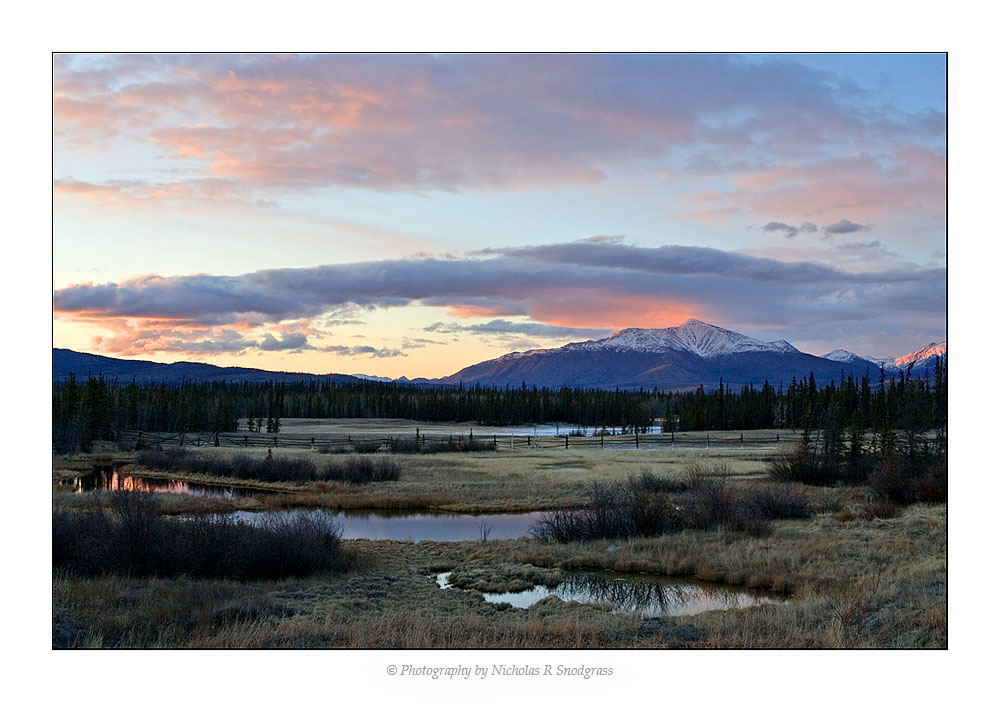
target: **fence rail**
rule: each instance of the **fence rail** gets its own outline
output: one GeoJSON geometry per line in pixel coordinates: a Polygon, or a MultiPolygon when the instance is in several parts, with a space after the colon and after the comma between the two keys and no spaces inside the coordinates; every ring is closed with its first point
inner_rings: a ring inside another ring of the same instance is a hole
{"type": "Polygon", "coordinates": [[[761,435],[728,432],[712,433],[671,433],[579,436],[569,435],[506,435],[500,434],[371,436],[361,435],[321,436],[282,434],[215,432],[158,433],[131,430],[121,433],[119,443],[131,449],[164,446],[195,446],[302,449],[335,452],[414,452],[430,448],[436,451],[494,449],[565,449],[582,447],[604,449],[709,448],[773,448],[794,440],[776,434],[761,435]]]}

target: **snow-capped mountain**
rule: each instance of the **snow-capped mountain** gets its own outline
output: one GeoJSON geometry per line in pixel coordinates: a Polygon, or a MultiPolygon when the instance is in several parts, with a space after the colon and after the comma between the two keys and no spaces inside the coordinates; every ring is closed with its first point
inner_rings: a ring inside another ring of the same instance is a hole
{"type": "Polygon", "coordinates": [[[765,342],[691,318],[679,326],[662,329],[649,329],[629,328],[621,330],[607,338],[578,344],[580,348],[589,350],[610,349],[660,353],[678,350],[685,350],[705,358],[711,358],[745,352],[775,352],[798,353],[799,351],[785,341],[765,342]]]}
{"type": "Polygon", "coordinates": [[[626,328],[600,340],[571,343],[559,348],[515,352],[471,366],[438,381],[451,384],[470,383],[518,387],[522,384],[549,387],[690,389],[702,385],[710,389],[722,382],[733,387],[751,383],[761,386],[765,380],[775,386],[813,375],[818,382],[828,382],[846,375],[877,377],[881,365],[887,361],[886,373],[898,371],[911,361],[920,365],[939,353],[944,346],[933,345],[899,358],[881,359],[867,358],[839,349],[821,357],[801,352],[786,341],[763,341],[695,319],[691,319],[678,326],[660,329],[626,328]]]}
{"type": "Polygon", "coordinates": [[[932,343],[925,347],[905,355],[896,358],[894,365],[899,368],[904,368],[908,366],[912,363],[914,367],[918,367],[926,362],[931,361],[936,357],[947,355],[947,341],[938,344],[932,343]]]}
{"type": "Polygon", "coordinates": [[[848,363],[858,360],[872,360],[870,359],[864,359],[854,353],[841,349],[837,349],[822,356],[825,359],[848,363]]]}
{"type": "Polygon", "coordinates": [[[907,354],[900,356],[881,357],[861,356],[845,350],[838,349],[821,356],[826,359],[847,363],[868,362],[885,369],[889,373],[903,370],[912,365],[912,369],[917,370],[927,367],[933,367],[934,358],[947,355],[947,342],[934,343],[907,354]]]}

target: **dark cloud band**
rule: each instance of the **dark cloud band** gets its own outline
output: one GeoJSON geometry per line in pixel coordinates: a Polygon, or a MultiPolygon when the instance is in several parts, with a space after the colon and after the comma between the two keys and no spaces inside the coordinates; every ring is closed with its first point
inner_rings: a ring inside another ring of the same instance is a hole
{"type": "MultiPolygon", "coordinates": [[[[407,259],[289,269],[265,270],[237,276],[144,276],[116,284],[79,284],[54,292],[55,310],[88,318],[137,318],[180,319],[186,324],[263,323],[314,317],[351,306],[379,308],[417,304],[466,308],[475,313],[513,314],[533,317],[537,325],[500,320],[478,326],[461,326],[462,330],[571,338],[595,335],[544,324],[562,312],[580,324],[632,326],[636,305],[685,304],[702,316],[745,326],[782,324],[783,334],[793,335],[796,328],[831,320],[868,327],[875,321],[887,329],[917,324],[942,323],[945,315],[945,270],[903,267],[875,272],[854,273],[808,262],[784,262],[715,249],[672,245],[653,248],[587,241],[495,251],[481,259],[407,259]],[[588,318],[591,313],[605,313],[605,318],[588,318]]],[[[262,342],[264,349],[308,347],[303,338],[287,336],[262,342]]],[[[429,330],[448,330],[443,324],[429,330]]]]}

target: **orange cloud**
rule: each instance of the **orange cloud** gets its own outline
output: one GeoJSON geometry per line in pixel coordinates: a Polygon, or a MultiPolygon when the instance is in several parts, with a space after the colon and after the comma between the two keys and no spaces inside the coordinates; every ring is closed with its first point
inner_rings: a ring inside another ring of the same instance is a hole
{"type": "Polygon", "coordinates": [[[603,328],[615,330],[627,327],[660,328],[679,324],[691,317],[709,318],[703,307],[676,301],[627,295],[588,289],[571,289],[559,294],[549,294],[544,298],[531,301],[527,310],[533,319],[554,325],[581,328],[603,328]]]}

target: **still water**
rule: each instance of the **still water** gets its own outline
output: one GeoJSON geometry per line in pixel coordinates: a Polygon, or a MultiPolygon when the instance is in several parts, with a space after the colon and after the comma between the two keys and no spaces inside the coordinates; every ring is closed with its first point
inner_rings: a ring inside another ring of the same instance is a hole
{"type": "MultiPolygon", "coordinates": [[[[349,539],[432,541],[456,541],[506,539],[528,536],[531,528],[542,516],[544,512],[536,512],[513,514],[485,514],[481,515],[370,511],[331,511],[319,509],[307,511],[312,515],[321,515],[330,518],[343,529],[342,538],[349,539]]],[[[253,523],[260,523],[275,515],[274,512],[260,512],[238,511],[232,514],[241,520],[253,523]]],[[[306,510],[293,508],[278,515],[295,515],[306,510]]]]}
{"type": "MultiPolygon", "coordinates": [[[[519,608],[527,608],[552,594],[563,600],[582,603],[610,603],[616,612],[638,613],[644,617],[680,616],[695,615],[703,612],[777,603],[778,599],[770,595],[738,587],[707,583],[686,578],[601,572],[565,573],[562,582],[554,587],[539,585],[530,590],[514,593],[483,593],[484,600],[493,603],[508,603],[519,608]]],[[[437,584],[443,588],[451,587],[448,581],[449,572],[436,575],[437,584]]]]}
{"type": "Polygon", "coordinates": [[[123,491],[182,494],[198,496],[212,496],[228,498],[239,496],[250,496],[262,493],[259,489],[198,484],[169,478],[160,478],[125,475],[113,468],[95,468],[93,473],[60,480],[58,485],[69,488],[75,493],[86,493],[94,491],[123,491]]]}

